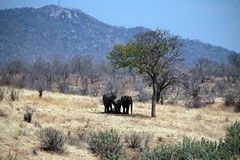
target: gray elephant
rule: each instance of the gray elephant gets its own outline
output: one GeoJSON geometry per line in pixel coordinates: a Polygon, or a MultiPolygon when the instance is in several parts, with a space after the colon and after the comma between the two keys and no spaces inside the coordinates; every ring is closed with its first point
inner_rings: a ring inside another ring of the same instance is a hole
{"type": "Polygon", "coordinates": [[[103,97],[103,103],[105,108],[104,111],[106,113],[111,113],[113,111],[112,106],[113,101],[117,98],[116,97],[114,94],[104,94],[103,97]]]}
{"type": "Polygon", "coordinates": [[[121,113],[121,106],[122,104],[121,99],[116,99],[118,100],[113,100],[114,110],[115,113],[121,113]]]}
{"type": "Polygon", "coordinates": [[[129,106],[131,106],[131,113],[132,115],[133,105],[132,97],[128,96],[123,96],[121,97],[121,101],[123,108],[123,114],[129,114],[129,106]]]}

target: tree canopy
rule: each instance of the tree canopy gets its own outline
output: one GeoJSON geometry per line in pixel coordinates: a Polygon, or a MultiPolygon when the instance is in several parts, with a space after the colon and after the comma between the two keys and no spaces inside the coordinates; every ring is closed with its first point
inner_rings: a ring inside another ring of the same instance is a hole
{"type": "Polygon", "coordinates": [[[152,117],[156,117],[156,102],[157,84],[157,80],[161,75],[167,71],[168,67],[173,64],[179,59],[180,53],[180,49],[181,45],[178,40],[178,36],[171,35],[168,31],[162,30],[158,30],[154,31],[150,31],[137,35],[133,41],[128,43],[125,45],[115,45],[112,50],[109,54],[108,57],[113,66],[117,68],[134,67],[138,69],[140,74],[146,73],[151,78],[152,82],[153,89],[152,100],[152,117]]]}

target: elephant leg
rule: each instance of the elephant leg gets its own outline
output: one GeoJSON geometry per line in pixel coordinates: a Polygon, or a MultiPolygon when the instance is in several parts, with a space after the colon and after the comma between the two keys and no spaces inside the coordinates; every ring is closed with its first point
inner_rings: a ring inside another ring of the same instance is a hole
{"type": "Polygon", "coordinates": [[[118,106],[113,107],[115,108],[115,113],[118,113],[118,106]]]}
{"type": "Polygon", "coordinates": [[[121,111],[121,106],[119,106],[118,109],[118,113],[122,112],[121,111]]]}
{"type": "Polygon", "coordinates": [[[116,108],[116,113],[119,113],[120,112],[119,105],[117,105],[116,108]]]}
{"type": "Polygon", "coordinates": [[[126,109],[126,114],[129,114],[129,104],[126,109]]]}
{"type": "Polygon", "coordinates": [[[106,111],[108,114],[109,110],[109,106],[106,107],[106,111]]]}
{"type": "Polygon", "coordinates": [[[110,103],[110,112],[112,112],[113,111],[112,106],[110,103]]]}
{"type": "Polygon", "coordinates": [[[124,109],[124,114],[127,114],[127,106],[125,104],[124,109]]]}
{"type": "Polygon", "coordinates": [[[105,109],[104,108],[105,113],[108,113],[108,105],[104,105],[105,109]]]}

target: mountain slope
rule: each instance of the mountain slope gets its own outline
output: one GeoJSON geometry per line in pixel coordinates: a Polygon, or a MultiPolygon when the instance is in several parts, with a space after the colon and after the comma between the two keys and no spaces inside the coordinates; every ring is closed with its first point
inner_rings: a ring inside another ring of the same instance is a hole
{"type": "Polygon", "coordinates": [[[185,60],[185,63],[188,65],[193,65],[197,59],[202,58],[207,58],[211,60],[216,61],[220,63],[226,63],[227,61],[227,55],[234,51],[230,51],[222,47],[218,46],[214,46],[208,43],[204,43],[198,40],[181,39],[181,43],[183,44],[181,51],[185,60]]]}
{"type": "MultiPolygon", "coordinates": [[[[141,27],[131,28],[126,28],[108,25],[84,13],[78,9],[66,9],[53,5],[37,8],[39,9],[31,8],[10,9],[4,10],[0,10],[0,64],[13,59],[19,59],[27,61],[32,61],[40,57],[47,60],[56,58],[62,60],[66,60],[77,55],[93,55],[97,60],[106,58],[106,54],[111,50],[114,45],[119,44],[123,44],[132,39],[137,34],[149,30],[149,29],[141,27]]],[[[183,38],[182,42],[184,46],[182,50],[187,64],[192,64],[195,59],[202,56],[223,61],[230,51],[227,50],[220,47],[215,47],[209,44],[205,44],[199,41],[185,40],[183,38]]]]}
{"type": "Polygon", "coordinates": [[[129,29],[111,26],[103,23],[95,19],[76,9],[65,9],[57,6],[51,5],[39,9],[27,8],[4,10],[0,10],[0,19],[2,23],[0,25],[0,58],[5,61],[14,58],[19,58],[29,60],[35,59],[37,57],[49,59],[50,58],[56,58],[65,59],[79,54],[84,55],[94,55],[98,58],[105,57],[105,54],[110,51],[114,44],[126,43],[129,40],[136,34],[147,30],[147,29],[138,27],[129,29]]]}

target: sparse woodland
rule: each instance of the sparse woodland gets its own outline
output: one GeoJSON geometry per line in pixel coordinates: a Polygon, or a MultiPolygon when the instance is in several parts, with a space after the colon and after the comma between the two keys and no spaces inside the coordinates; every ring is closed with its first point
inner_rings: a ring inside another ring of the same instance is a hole
{"type": "MultiPolygon", "coordinates": [[[[131,62],[132,66],[124,64],[114,65],[112,59],[99,62],[91,56],[77,56],[68,61],[44,61],[40,59],[34,62],[28,63],[18,60],[13,60],[0,67],[0,123],[1,127],[0,140],[0,159],[105,159],[180,159],[218,159],[239,158],[240,152],[240,112],[240,54],[232,53],[227,57],[228,61],[221,64],[203,57],[196,61],[193,66],[185,66],[184,62],[180,60],[160,68],[150,68],[151,73],[141,68],[137,68],[139,62],[145,67],[145,62],[140,61],[131,62]],[[133,114],[105,114],[102,102],[102,95],[111,92],[117,93],[117,98],[127,94],[133,98],[133,114]],[[150,116],[154,100],[156,116],[150,116]],[[201,153],[198,149],[199,147],[210,152],[201,153]],[[127,67],[121,69],[121,65],[127,67]],[[193,153],[199,153],[198,157],[193,153]],[[192,157],[185,156],[192,155],[192,157]]],[[[116,47],[111,53],[125,50],[132,51],[137,48],[129,48],[125,47],[120,49],[116,47]]]]}

